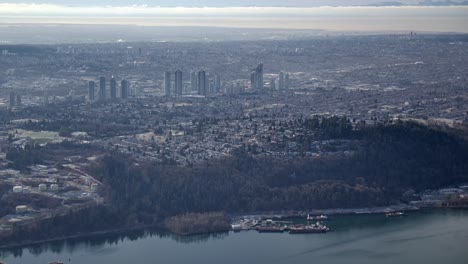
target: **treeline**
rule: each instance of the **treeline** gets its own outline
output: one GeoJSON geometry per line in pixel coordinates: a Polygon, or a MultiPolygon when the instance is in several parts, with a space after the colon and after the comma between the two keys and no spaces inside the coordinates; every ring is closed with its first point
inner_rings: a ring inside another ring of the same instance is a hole
{"type": "Polygon", "coordinates": [[[91,120],[84,118],[85,120],[71,122],[78,117],[70,117],[64,120],[42,120],[37,122],[27,121],[17,127],[27,130],[38,131],[52,131],[59,132],[59,135],[65,137],[70,137],[72,132],[78,131],[81,132],[85,132],[89,135],[95,137],[106,137],[120,135],[118,134],[133,132],[138,130],[137,126],[130,125],[130,118],[124,123],[115,123],[105,120],[109,122],[104,122],[101,120],[95,119],[91,120]]]}
{"type": "Polygon", "coordinates": [[[217,232],[226,232],[231,229],[230,220],[225,214],[217,212],[212,213],[191,213],[172,217],[165,219],[165,227],[173,233],[180,235],[186,235],[201,234],[217,232]]]}
{"type": "Polygon", "coordinates": [[[6,152],[6,159],[11,161],[10,165],[13,169],[20,170],[24,169],[28,166],[34,165],[35,164],[39,164],[43,162],[43,157],[41,153],[42,148],[38,145],[25,145],[24,148],[17,146],[13,146],[8,148],[6,152]]]}
{"type": "Polygon", "coordinates": [[[89,155],[93,153],[102,151],[101,147],[90,144],[76,144],[69,141],[65,140],[59,143],[50,143],[44,146],[40,146],[39,144],[26,144],[22,147],[18,145],[11,145],[2,149],[3,152],[6,152],[6,158],[9,162],[9,167],[18,170],[25,170],[28,166],[47,163],[55,163],[56,159],[62,161],[64,154],[73,155],[81,155],[85,153],[89,155]]]}

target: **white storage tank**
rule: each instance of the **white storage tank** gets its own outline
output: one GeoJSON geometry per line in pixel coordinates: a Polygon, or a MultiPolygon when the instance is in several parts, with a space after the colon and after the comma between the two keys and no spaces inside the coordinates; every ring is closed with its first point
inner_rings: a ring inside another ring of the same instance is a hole
{"type": "Polygon", "coordinates": [[[20,205],[16,206],[16,213],[19,214],[26,213],[28,211],[29,207],[25,205],[20,205]]]}
{"type": "Polygon", "coordinates": [[[50,186],[50,190],[53,191],[58,191],[59,189],[59,188],[58,184],[51,184],[50,186]]]}
{"type": "Polygon", "coordinates": [[[39,184],[38,189],[40,192],[43,192],[47,190],[47,185],[45,184],[39,184]]]}
{"type": "Polygon", "coordinates": [[[13,188],[13,192],[16,193],[21,193],[23,190],[22,186],[14,186],[13,188]]]}
{"type": "Polygon", "coordinates": [[[240,224],[232,224],[231,227],[232,231],[241,231],[242,227],[240,224]]]}

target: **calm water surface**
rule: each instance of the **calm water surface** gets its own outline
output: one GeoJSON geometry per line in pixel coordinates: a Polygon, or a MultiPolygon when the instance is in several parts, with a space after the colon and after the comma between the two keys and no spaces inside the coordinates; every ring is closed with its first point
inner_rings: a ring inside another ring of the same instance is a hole
{"type": "Polygon", "coordinates": [[[290,235],[286,233],[280,234],[260,234],[254,231],[201,236],[181,237],[150,232],[129,233],[124,236],[108,236],[83,240],[68,240],[0,252],[0,258],[10,264],[40,264],[60,260],[66,263],[85,263],[89,264],[106,263],[120,264],[135,263],[203,263],[207,264],[230,263],[321,263],[385,263],[464,264],[468,263],[468,211],[446,210],[436,210],[409,214],[400,218],[387,218],[381,215],[367,216],[337,216],[326,223],[336,231],[325,234],[290,235]]]}

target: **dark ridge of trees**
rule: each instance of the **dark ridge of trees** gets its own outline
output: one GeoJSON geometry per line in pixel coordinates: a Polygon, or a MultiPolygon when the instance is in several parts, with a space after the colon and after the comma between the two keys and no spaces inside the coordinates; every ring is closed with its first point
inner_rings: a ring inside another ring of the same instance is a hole
{"type": "MultiPolygon", "coordinates": [[[[6,183],[0,183],[0,197],[2,197],[8,193],[12,189],[13,185],[6,183]]],[[[2,217],[10,213],[11,213],[11,208],[8,207],[3,204],[2,203],[1,205],[2,201],[0,201],[0,217],[2,217]]]]}
{"type": "Polygon", "coordinates": [[[356,166],[362,174],[365,174],[368,182],[374,182],[389,189],[407,186],[419,191],[429,188],[436,188],[467,180],[468,166],[468,143],[460,137],[412,122],[400,122],[395,125],[380,125],[367,127],[359,132],[364,140],[360,150],[353,160],[356,166]]]}
{"type": "Polygon", "coordinates": [[[65,137],[71,137],[73,131],[68,127],[64,126],[61,126],[58,133],[60,135],[58,136],[65,137]]]}
{"type": "Polygon", "coordinates": [[[230,220],[225,214],[217,212],[213,212],[211,213],[192,213],[170,217],[165,220],[165,227],[173,233],[180,235],[186,235],[201,234],[217,232],[226,232],[231,229],[230,220]]]}
{"type": "Polygon", "coordinates": [[[137,221],[151,221],[152,215],[169,216],[193,212],[205,212],[216,211],[239,212],[292,209],[330,208],[337,207],[345,208],[384,205],[398,201],[403,193],[411,189],[418,191],[428,188],[436,188],[467,180],[468,170],[468,148],[466,142],[454,136],[418,124],[402,122],[397,124],[389,125],[370,126],[353,132],[352,137],[361,138],[360,146],[354,155],[339,155],[316,158],[300,158],[290,161],[267,158],[255,158],[242,151],[238,151],[230,157],[190,168],[159,164],[135,163],[126,157],[113,153],[103,158],[98,167],[94,168],[94,172],[107,187],[102,191],[110,203],[120,210],[128,212],[128,216],[137,221]]]}
{"type": "Polygon", "coordinates": [[[135,127],[120,120],[121,122],[114,124],[104,124],[99,120],[88,120],[75,122],[71,122],[72,118],[64,120],[55,120],[51,121],[47,120],[43,120],[36,122],[26,122],[20,125],[19,124],[19,128],[27,130],[38,131],[50,131],[59,132],[59,136],[69,137],[73,131],[78,131],[87,132],[90,136],[99,137],[110,136],[114,136],[119,135],[123,133],[127,133],[136,131],[135,127]]]}
{"type": "Polygon", "coordinates": [[[30,193],[22,193],[18,194],[14,193],[9,194],[4,196],[0,201],[0,217],[10,214],[14,214],[16,210],[16,206],[21,205],[27,205],[31,206],[35,210],[47,208],[48,209],[54,209],[61,205],[62,200],[61,199],[30,193]]]}
{"type": "Polygon", "coordinates": [[[298,127],[303,127],[307,131],[311,131],[315,132],[315,139],[330,139],[345,138],[349,138],[353,136],[353,128],[350,121],[345,117],[334,116],[328,117],[323,117],[315,116],[311,118],[300,119],[296,122],[298,123],[298,127]]]}
{"type": "Polygon", "coordinates": [[[22,170],[29,166],[36,164],[39,164],[43,162],[43,158],[40,149],[42,148],[38,145],[25,145],[25,147],[23,148],[15,146],[8,149],[6,153],[6,159],[11,161],[10,166],[14,169],[18,170],[22,170]]]}
{"type": "Polygon", "coordinates": [[[65,140],[60,143],[51,143],[44,146],[41,146],[37,144],[27,144],[23,147],[12,145],[1,150],[6,152],[6,159],[10,162],[9,166],[14,169],[19,170],[26,170],[28,166],[39,164],[44,164],[44,163],[56,160],[62,160],[65,152],[67,154],[76,153],[75,155],[86,153],[88,154],[96,152],[100,152],[103,150],[99,147],[91,144],[76,144],[67,140],[65,140]]]}
{"type": "Polygon", "coordinates": [[[27,122],[25,122],[19,125],[18,127],[22,129],[36,131],[52,131],[59,132],[62,127],[69,127],[71,122],[67,121],[55,121],[43,120],[35,122],[33,122],[30,120],[27,122]]]}

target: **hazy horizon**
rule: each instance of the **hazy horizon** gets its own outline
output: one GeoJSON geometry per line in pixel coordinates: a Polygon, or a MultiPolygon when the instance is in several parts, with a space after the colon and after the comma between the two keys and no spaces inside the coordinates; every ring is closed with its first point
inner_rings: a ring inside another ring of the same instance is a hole
{"type": "MultiPolygon", "coordinates": [[[[294,7],[307,2],[305,1],[289,1],[290,7],[266,6],[241,6],[249,1],[240,1],[236,7],[223,6],[199,7],[163,7],[153,6],[157,3],[163,4],[168,1],[150,2],[154,5],[124,5],[129,1],[116,1],[113,6],[107,6],[105,1],[95,2],[93,6],[87,5],[89,1],[80,2],[80,6],[63,5],[63,1],[49,1],[53,3],[0,3],[0,43],[54,43],[68,41],[73,36],[74,42],[93,41],[105,41],[98,36],[108,33],[101,27],[92,33],[87,30],[74,29],[70,32],[46,29],[40,25],[98,25],[113,26],[112,33],[106,40],[127,39],[137,41],[161,38],[156,29],[162,27],[198,27],[254,29],[305,30],[315,30],[339,32],[399,32],[468,33],[468,6],[393,6],[379,7],[375,6],[307,7],[294,7]],[[136,29],[140,35],[134,34],[130,35],[115,25],[124,25],[145,27],[144,31],[136,29]],[[39,25],[36,29],[25,30],[26,24],[39,25]]],[[[200,32],[196,37],[195,33],[180,32],[180,39],[203,39],[212,40],[213,36],[206,32],[200,32]]],[[[227,30],[223,38],[218,32],[215,39],[232,39],[227,30]]],[[[346,1],[307,1],[310,3],[343,3],[346,1]]],[[[375,2],[367,0],[347,1],[353,4],[375,2]]],[[[279,38],[274,34],[266,35],[262,34],[261,38],[279,38]]],[[[220,1],[217,5],[228,5],[234,1],[220,1]]],[[[194,1],[194,6],[209,2],[211,1],[194,1]]],[[[272,6],[280,1],[270,1],[272,6]]],[[[408,3],[415,3],[420,1],[404,1],[408,3]]],[[[281,37],[285,37],[287,33],[282,33],[281,37]]],[[[266,2],[259,0],[259,5],[266,2]]],[[[242,32],[238,35],[243,39],[242,32]]],[[[176,35],[179,29],[174,29],[176,35]]],[[[135,3],[144,3],[143,0],[135,3]]],[[[290,31],[291,35],[297,34],[290,31]]]]}
{"type": "Polygon", "coordinates": [[[9,24],[34,23],[41,24],[92,24],[115,25],[162,26],[194,26],[217,27],[252,28],[305,29],[316,29],[338,31],[404,31],[411,30],[437,32],[461,32],[468,33],[466,26],[468,22],[468,7],[463,6],[429,7],[314,7],[301,8],[289,7],[208,7],[204,8],[192,7],[164,7],[130,6],[73,7],[60,5],[26,4],[0,4],[0,23],[9,24]]]}

